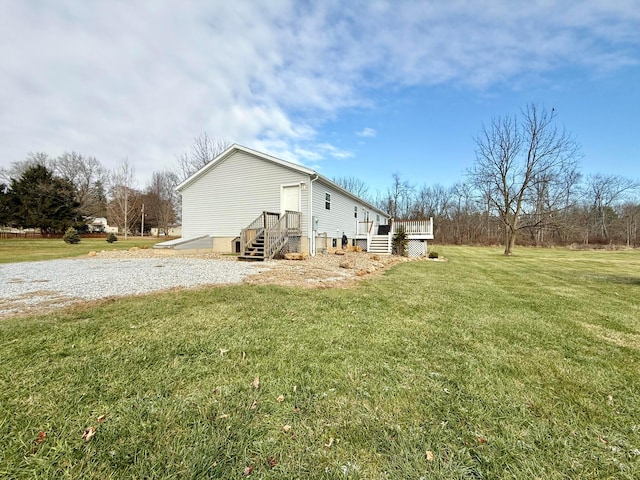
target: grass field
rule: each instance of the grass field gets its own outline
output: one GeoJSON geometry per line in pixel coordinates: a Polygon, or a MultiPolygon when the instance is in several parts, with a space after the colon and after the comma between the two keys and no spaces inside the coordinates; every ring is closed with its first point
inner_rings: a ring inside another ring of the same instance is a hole
{"type": "Polygon", "coordinates": [[[27,261],[34,261],[74,257],[87,254],[91,251],[112,250],[123,250],[134,247],[150,247],[162,240],[155,237],[128,237],[126,241],[123,237],[119,237],[118,241],[110,244],[103,238],[83,238],[80,243],[74,245],[65,243],[62,239],[24,239],[18,238],[0,239],[0,263],[7,263],[27,261]]]}
{"type": "Polygon", "coordinates": [[[318,478],[339,479],[498,478],[539,479],[640,478],[640,251],[576,252],[559,249],[517,249],[514,257],[504,257],[498,248],[437,247],[450,261],[404,263],[352,289],[305,290],[272,286],[234,286],[131,298],[36,318],[0,321],[0,477],[13,478],[318,478]],[[88,441],[81,437],[90,426],[96,430],[88,441]]]}

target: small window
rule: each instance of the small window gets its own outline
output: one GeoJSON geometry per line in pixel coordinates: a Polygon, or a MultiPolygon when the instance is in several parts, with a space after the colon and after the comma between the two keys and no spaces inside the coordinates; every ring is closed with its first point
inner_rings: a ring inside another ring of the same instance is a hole
{"type": "Polygon", "coordinates": [[[331,208],[331,194],[329,193],[325,193],[325,208],[326,210],[330,210],[331,208]]]}
{"type": "Polygon", "coordinates": [[[358,219],[358,207],[356,206],[354,206],[354,218],[358,219]]]}
{"type": "Polygon", "coordinates": [[[379,225],[380,223],[380,216],[378,215],[376,215],[376,221],[379,225]]]}
{"type": "Polygon", "coordinates": [[[338,239],[334,238],[332,240],[332,246],[333,248],[337,248],[337,240],[338,239]]]}

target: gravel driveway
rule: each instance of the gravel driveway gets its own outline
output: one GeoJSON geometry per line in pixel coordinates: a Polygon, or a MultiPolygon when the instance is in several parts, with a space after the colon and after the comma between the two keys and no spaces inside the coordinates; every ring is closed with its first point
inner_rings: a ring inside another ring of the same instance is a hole
{"type": "Polygon", "coordinates": [[[94,257],[5,264],[0,264],[0,317],[26,313],[34,309],[61,307],[82,300],[95,300],[115,296],[138,295],[160,290],[240,282],[246,277],[268,269],[263,265],[243,262],[182,257],[138,258],[100,258],[94,257]]]}

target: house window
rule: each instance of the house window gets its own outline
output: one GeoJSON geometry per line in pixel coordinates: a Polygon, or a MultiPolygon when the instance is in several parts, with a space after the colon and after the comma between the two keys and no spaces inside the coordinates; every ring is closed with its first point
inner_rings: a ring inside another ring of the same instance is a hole
{"type": "Polygon", "coordinates": [[[358,207],[356,206],[354,206],[354,218],[358,219],[358,207]]]}
{"type": "Polygon", "coordinates": [[[376,221],[379,225],[380,223],[380,216],[378,215],[376,215],[376,221]]]}
{"type": "Polygon", "coordinates": [[[333,248],[337,248],[337,238],[333,238],[332,241],[332,246],[333,248]]]}
{"type": "Polygon", "coordinates": [[[325,193],[325,209],[330,210],[331,208],[331,194],[329,193],[325,193]]]}

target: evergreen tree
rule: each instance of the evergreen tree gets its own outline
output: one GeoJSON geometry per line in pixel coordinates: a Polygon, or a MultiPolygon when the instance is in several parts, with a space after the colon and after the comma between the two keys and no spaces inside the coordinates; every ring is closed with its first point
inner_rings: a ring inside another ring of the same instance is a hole
{"type": "Polygon", "coordinates": [[[23,228],[38,228],[45,234],[63,232],[70,226],[83,226],[78,209],[79,205],[76,199],[76,193],[74,185],[68,180],[56,177],[44,165],[37,165],[28,168],[19,178],[11,181],[9,196],[9,207],[10,223],[23,228]]]}
{"type": "Polygon", "coordinates": [[[5,226],[9,224],[10,217],[9,212],[9,198],[8,189],[6,185],[0,183],[0,226],[5,226]]]}

